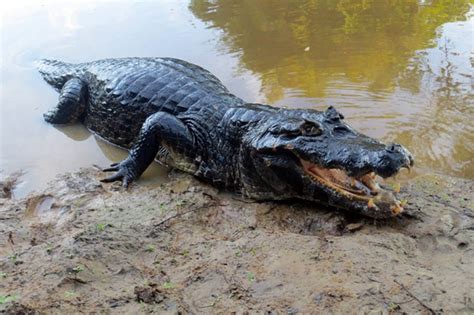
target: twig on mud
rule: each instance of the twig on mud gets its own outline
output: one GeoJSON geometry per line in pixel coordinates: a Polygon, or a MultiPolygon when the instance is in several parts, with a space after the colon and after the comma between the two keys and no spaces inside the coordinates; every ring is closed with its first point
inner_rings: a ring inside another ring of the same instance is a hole
{"type": "Polygon", "coordinates": [[[264,202],[266,201],[254,201],[248,200],[241,198],[233,196],[232,195],[231,199],[244,203],[249,204],[259,204],[264,202]]]}
{"type": "Polygon", "coordinates": [[[89,282],[80,278],[74,277],[67,277],[64,279],[72,282],[75,282],[83,284],[87,284],[89,282]]]}
{"type": "Polygon", "coordinates": [[[177,213],[153,225],[153,227],[157,227],[162,225],[173,219],[180,217],[191,212],[197,211],[203,209],[215,206],[224,206],[227,204],[212,203],[211,204],[207,204],[200,207],[190,209],[186,211],[177,213]]]}
{"type": "Polygon", "coordinates": [[[382,283],[382,282],[376,279],[369,276],[367,276],[367,279],[374,282],[381,283],[382,283]]]}
{"type": "Polygon", "coordinates": [[[217,198],[213,195],[206,192],[202,192],[202,195],[207,197],[212,200],[217,200],[217,198]]]}
{"type": "Polygon", "coordinates": [[[276,204],[271,205],[264,213],[263,211],[263,215],[267,215],[268,214],[278,207],[278,205],[276,204]]]}
{"type": "Polygon", "coordinates": [[[8,242],[11,244],[12,248],[15,244],[13,238],[13,233],[11,230],[8,235],[8,242]]]}
{"type": "Polygon", "coordinates": [[[435,315],[437,314],[434,310],[419,299],[413,294],[401,283],[396,280],[393,281],[398,284],[407,294],[415,300],[421,305],[428,311],[431,313],[429,314],[435,315]]]}

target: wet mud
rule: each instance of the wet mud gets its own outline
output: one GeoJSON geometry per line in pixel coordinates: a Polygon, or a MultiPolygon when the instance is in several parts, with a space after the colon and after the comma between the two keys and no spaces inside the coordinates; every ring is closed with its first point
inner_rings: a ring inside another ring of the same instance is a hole
{"type": "Polygon", "coordinates": [[[237,195],[219,192],[185,174],[171,173],[167,183],[139,183],[125,191],[117,184],[102,184],[98,180],[102,175],[93,169],[84,169],[78,172],[61,175],[44,190],[15,201],[7,194],[0,195],[0,311],[12,314],[98,313],[103,314],[178,313],[289,313],[418,313],[422,314],[474,312],[474,222],[473,181],[433,175],[417,177],[400,192],[407,201],[407,211],[403,216],[387,220],[374,220],[302,202],[257,203],[239,199],[237,195]]]}

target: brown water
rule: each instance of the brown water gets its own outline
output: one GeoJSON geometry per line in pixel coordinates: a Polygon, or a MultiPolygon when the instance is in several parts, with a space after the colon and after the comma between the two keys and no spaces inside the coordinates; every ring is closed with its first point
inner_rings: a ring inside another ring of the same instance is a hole
{"type": "MultiPolygon", "coordinates": [[[[323,109],[329,105],[335,105],[353,126],[373,137],[401,143],[414,153],[416,161],[416,174],[432,172],[474,179],[474,102],[472,90],[473,73],[472,69],[474,13],[469,0],[449,1],[382,0],[378,1],[347,0],[267,1],[216,1],[162,1],[155,3],[142,3],[119,1],[104,3],[85,1],[64,3],[57,1],[2,4],[1,41],[1,89],[0,168],[7,173],[21,169],[26,172],[15,194],[20,197],[32,190],[40,188],[57,174],[96,164],[103,166],[126,156],[124,152],[98,140],[81,126],[55,128],[43,122],[42,113],[56,102],[57,94],[43,82],[33,66],[33,61],[40,58],[55,58],[67,61],[78,62],[111,57],[140,56],[173,56],[201,65],[216,74],[232,92],[250,102],[263,102],[281,106],[323,109]]],[[[163,180],[164,170],[155,165],[145,176],[145,180],[163,180]]]]}

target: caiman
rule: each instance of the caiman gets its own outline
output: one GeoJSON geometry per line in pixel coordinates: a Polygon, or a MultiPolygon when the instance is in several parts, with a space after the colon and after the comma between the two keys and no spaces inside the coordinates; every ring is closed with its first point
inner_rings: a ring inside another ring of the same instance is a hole
{"type": "Polygon", "coordinates": [[[109,142],[129,150],[128,158],[103,170],[115,172],[112,176],[105,178],[103,182],[122,181],[123,186],[127,186],[138,178],[154,160],[166,165],[189,173],[218,187],[237,192],[248,198],[259,200],[303,199],[357,212],[375,218],[386,218],[402,213],[403,207],[393,191],[376,183],[376,175],[386,178],[393,176],[402,168],[410,168],[414,162],[408,150],[399,144],[386,144],[356,131],[343,121],[343,115],[330,105],[324,112],[310,109],[285,109],[259,104],[247,103],[233,94],[210,72],[196,65],[175,58],[119,58],[74,64],[51,60],[38,61],[38,69],[44,79],[60,93],[58,104],[44,115],[44,119],[51,124],[66,124],[81,122],[92,132],[109,142]]]}

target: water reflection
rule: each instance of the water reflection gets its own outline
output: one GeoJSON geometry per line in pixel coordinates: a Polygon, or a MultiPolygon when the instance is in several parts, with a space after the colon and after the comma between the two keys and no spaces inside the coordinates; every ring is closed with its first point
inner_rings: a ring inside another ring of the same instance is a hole
{"type": "Polygon", "coordinates": [[[429,171],[474,178],[473,156],[472,107],[471,90],[472,70],[469,59],[472,48],[473,16],[465,16],[469,9],[469,1],[424,1],[406,0],[398,1],[324,0],[284,1],[273,0],[259,1],[193,0],[189,9],[210,28],[222,30],[221,47],[225,52],[238,54],[242,68],[251,70],[260,77],[266,101],[281,106],[323,108],[329,104],[338,106],[346,115],[351,124],[372,136],[403,143],[414,152],[418,163],[418,171],[429,171]]]}
{"type": "Polygon", "coordinates": [[[397,139],[411,145],[415,153],[424,158],[423,162],[431,169],[441,166],[449,172],[455,173],[461,176],[474,178],[474,126],[471,122],[474,118],[474,106],[472,88],[473,73],[469,58],[472,53],[473,23],[473,10],[467,14],[467,22],[445,23],[439,32],[435,47],[419,51],[411,64],[401,76],[401,82],[411,82],[410,78],[416,78],[416,84],[419,88],[418,94],[423,95],[425,92],[427,106],[421,114],[412,118],[406,123],[398,123],[399,129],[404,130],[396,135],[397,139]]]}
{"type": "Polygon", "coordinates": [[[61,126],[56,126],[55,128],[60,132],[67,136],[69,138],[75,141],[84,141],[88,139],[91,135],[91,133],[86,129],[84,125],[80,124],[73,124],[75,125],[61,126]]]}
{"type": "Polygon", "coordinates": [[[211,27],[222,29],[225,33],[222,39],[229,51],[240,53],[242,66],[260,74],[262,79],[265,93],[269,102],[277,101],[285,95],[285,89],[294,88],[303,96],[321,97],[326,95],[326,90],[332,79],[336,79],[341,75],[355,82],[366,82],[370,91],[392,90],[397,86],[396,81],[397,76],[407,65],[414,51],[427,46],[434,37],[436,28],[443,23],[461,17],[467,10],[469,1],[438,1],[429,6],[419,6],[415,0],[393,1],[323,1],[319,0],[293,1],[268,0],[264,1],[217,1],[195,0],[190,4],[190,9],[198,18],[210,23],[211,27]]]}

